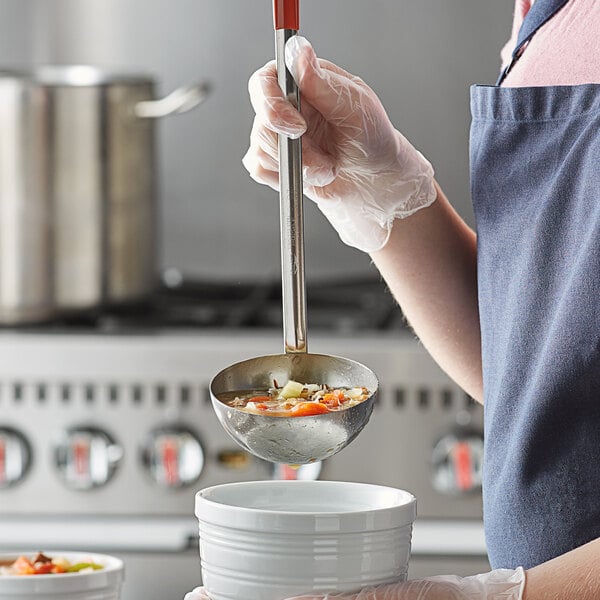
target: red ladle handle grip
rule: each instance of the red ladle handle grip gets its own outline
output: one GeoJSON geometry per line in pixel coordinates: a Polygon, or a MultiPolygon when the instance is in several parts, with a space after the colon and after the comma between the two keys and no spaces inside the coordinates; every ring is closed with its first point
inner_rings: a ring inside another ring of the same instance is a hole
{"type": "Polygon", "coordinates": [[[299,0],[274,0],[274,24],[276,30],[283,29],[298,31],[299,29],[299,0]]]}

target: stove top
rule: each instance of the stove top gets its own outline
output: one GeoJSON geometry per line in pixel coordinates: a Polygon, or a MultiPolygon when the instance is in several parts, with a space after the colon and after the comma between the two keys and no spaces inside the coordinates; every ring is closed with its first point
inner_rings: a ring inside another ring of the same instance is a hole
{"type": "MultiPolygon", "coordinates": [[[[254,283],[227,283],[212,281],[174,281],[166,279],[168,284],[162,285],[153,296],[143,303],[119,307],[109,307],[94,312],[78,313],[45,324],[18,328],[23,331],[48,332],[114,333],[144,331],[163,329],[195,329],[212,328],[232,330],[239,329],[282,329],[281,281],[277,280],[254,283]]],[[[373,277],[329,283],[312,283],[307,285],[307,325],[309,329],[346,333],[406,329],[403,315],[384,282],[373,277]]]]}

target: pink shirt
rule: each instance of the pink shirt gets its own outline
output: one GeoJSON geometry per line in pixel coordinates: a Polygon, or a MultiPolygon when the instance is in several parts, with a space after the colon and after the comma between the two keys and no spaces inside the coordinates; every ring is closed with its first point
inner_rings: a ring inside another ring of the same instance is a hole
{"type": "MultiPolygon", "coordinates": [[[[509,87],[563,85],[574,85],[588,83],[600,83],[600,0],[569,0],[566,5],[538,30],[502,84],[509,87]]],[[[508,62],[515,46],[518,32],[522,22],[535,0],[516,0],[512,37],[502,51],[502,61],[505,66],[508,62]]]]}

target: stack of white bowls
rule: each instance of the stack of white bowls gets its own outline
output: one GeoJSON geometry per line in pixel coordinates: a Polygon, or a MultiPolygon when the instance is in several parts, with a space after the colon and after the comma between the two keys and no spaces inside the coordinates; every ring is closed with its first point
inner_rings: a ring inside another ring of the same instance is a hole
{"type": "Polygon", "coordinates": [[[261,481],[220,485],[202,490],[196,495],[196,515],[199,521],[201,567],[203,584],[213,600],[279,600],[311,592],[349,591],[406,579],[410,553],[412,525],[416,516],[416,500],[412,494],[398,489],[367,484],[325,481],[261,481]]]}
{"type": "MultiPolygon", "coordinates": [[[[41,575],[0,575],[0,600],[119,600],[124,576],[124,569],[123,562],[118,558],[101,554],[44,550],[45,555],[52,557],[63,557],[73,564],[85,562],[92,562],[103,566],[102,569],[89,572],[83,572],[41,575]]],[[[30,556],[37,555],[37,551],[0,554],[0,562],[14,561],[19,555],[30,556]]]]}

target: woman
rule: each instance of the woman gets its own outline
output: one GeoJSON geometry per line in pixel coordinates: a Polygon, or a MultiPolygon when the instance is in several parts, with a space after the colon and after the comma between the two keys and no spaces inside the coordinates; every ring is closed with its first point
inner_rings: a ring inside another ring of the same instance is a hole
{"type": "Polygon", "coordinates": [[[484,522],[492,572],[471,578],[443,577],[366,590],[352,597],[390,600],[451,598],[558,599],[600,599],[600,229],[600,84],[600,70],[594,33],[600,29],[600,2],[580,0],[517,0],[513,41],[498,86],[472,88],[471,183],[477,226],[477,236],[457,215],[434,180],[431,166],[392,125],[375,94],[359,79],[316,57],[306,39],[289,41],[286,59],[304,97],[301,116],[281,96],[272,62],[253,75],[250,84],[251,99],[257,114],[244,163],[254,180],[278,188],[277,133],[303,137],[305,194],[315,201],[346,243],[370,253],[414,329],[439,364],[471,395],[485,404],[484,522]]]}

